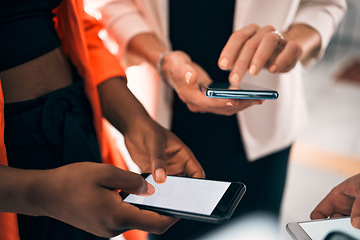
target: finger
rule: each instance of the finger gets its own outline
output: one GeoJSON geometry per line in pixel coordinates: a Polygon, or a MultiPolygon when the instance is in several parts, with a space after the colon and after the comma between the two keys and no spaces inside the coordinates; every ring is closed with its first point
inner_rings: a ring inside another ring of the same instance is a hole
{"type": "Polygon", "coordinates": [[[195,68],[193,67],[189,64],[185,64],[184,68],[181,69],[180,73],[181,79],[184,79],[186,84],[188,85],[192,85],[196,84],[197,80],[198,74],[195,68]]]}
{"type": "Polygon", "coordinates": [[[238,85],[245,74],[249,68],[251,62],[253,57],[259,46],[265,34],[274,30],[274,28],[270,26],[266,26],[258,31],[257,32],[254,36],[247,40],[243,47],[242,48],[230,74],[229,79],[231,84],[238,85]]]}
{"type": "Polygon", "coordinates": [[[358,196],[355,200],[353,204],[353,206],[351,212],[351,223],[354,228],[360,229],[360,196],[358,196]]]}
{"type": "Polygon", "coordinates": [[[219,67],[224,70],[230,70],[236,60],[238,55],[242,48],[244,43],[251,37],[254,35],[259,28],[257,25],[253,24],[250,25],[240,30],[233,33],[230,37],[228,41],[222,51],[219,58],[218,63],[219,67]]]}
{"type": "Polygon", "coordinates": [[[336,202],[333,198],[331,194],[333,193],[331,191],[316,207],[312,212],[310,216],[311,219],[321,219],[326,218],[330,216],[336,212],[335,207],[332,203],[335,201],[336,202]]]}
{"type": "Polygon", "coordinates": [[[167,143],[167,137],[165,133],[166,130],[159,127],[160,132],[155,133],[154,137],[151,139],[149,138],[146,144],[149,153],[150,161],[155,182],[160,183],[164,183],[166,180],[166,168],[165,151],[167,143]]]}
{"type": "Polygon", "coordinates": [[[206,109],[211,108],[220,108],[236,106],[238,104],[238,100],[234,99],[227,99],[213,98],[207,97],[203,91],[202,92],[200,88],[195,88],[191,89],[187,90],[189,91],[184,92],[183,96],[186,101],[183,101],[189,104],[191,104],[198,107],[203,109],[206,108],[206,109]]]}
{"type": "Polygon", "coordinates": [[[182,143],[182,147],[178,154],[174,155],[174,158],[179,158],[180,160],[185,159],[186,159],[183,173],[184,172],[187,176],[197,178],[204,178],[205,174],[203,169],[200,164],[195,157],[191,150],[174,135],[172,133],[172,138],[174,138],[174,141],[177,141],[182,143]]]}
{"type": "Polygon", "coordinates": [[[276,54],[277,49],[281,40],[277,35],[272,32],[268,32],[264,37],[255,53],[253,58],[252,59],[251,64],[249,70],[249,74],[253,75],[257,75],[260,71],[262,69],[273,54],[276,54]]]}
{"type": "MultiPolygon", "coordinates": [[[[123,216],[127,216],[126,222],[126,226],[120,226],[123,228],[125,227],[131,229],[137,229],[157,234],[161,234],[165,232],[169,228],[179,220],[179,219],[171,217],[158,214],[158,213],[146,210],[142,210],[132,205],[127,203],[123,203],[120,214],[123,216]]],[[[124,222],[123,220],[118,222],[124,222]]]]}
{"type": "Polygon", "coordinates": [[[301,50],[298,44],[294,42],[289,42],[284,48],[282,52],[276,57],[273,63],[269,65],[269,71],[273,73],[280,72],[286,72],[288,66],[295,61],[297,61],[301,53],[301,50]]]}
{"type": "Polygon", "coordinates": [[[107,164],[103,164],[101,171],[98,171],[99,180],[99,184],[104,187],[114,189],[119,189],[129,193],[140,195],[152,195],[155,191],[154,187],[150,184],[142,177],[138,174],[129,171],[123,170],[111,165],[107,164]]]}

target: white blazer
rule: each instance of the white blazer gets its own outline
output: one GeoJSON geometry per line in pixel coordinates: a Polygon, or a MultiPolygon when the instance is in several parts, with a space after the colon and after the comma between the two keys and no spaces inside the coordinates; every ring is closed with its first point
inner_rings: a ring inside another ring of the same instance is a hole
{"type": "MultiPolygon", "coordinates": [[[[126,50],[129,40],[137,34],[145,32],[153,32],[166,45],[170,47],[168,32],[168,0],[85,0],[87,8],[91,13],[94,6],[97,10],[98,16],[106,27],[110,35],[117,43],[115,51],[126,67],[130,67],[127,71],[129,87],[142,103],[153,118],[168,129],[171,125],[172,107],[172,92],[169,86],[161,81],[158,74],[154,68],[144,60],[134,56],[126,50]]],[[[290,145],[306,122],[307,118],[306,104],[301,76],[302,65],[298,64],[295,68],[286,74],[272,74],[265,70],[261,71],[259,75],[254,77],[247,74],[242,81],[252,83],[279,91],[279,97],[276,101],[269,100],[258,106],[251,107],[237,114],[241,134],[248,159],[252,161],[290,145]]],[[[233,29],[235,31],[253,22],[260,26],[273,25],[278,31],[285,31],[292,23],[304,23],[316,29],[320,34],[322,42],[321,51],[316,60],[321,57],[346,9],[346,0],[240,0],[236,0],[233,29]]]]}

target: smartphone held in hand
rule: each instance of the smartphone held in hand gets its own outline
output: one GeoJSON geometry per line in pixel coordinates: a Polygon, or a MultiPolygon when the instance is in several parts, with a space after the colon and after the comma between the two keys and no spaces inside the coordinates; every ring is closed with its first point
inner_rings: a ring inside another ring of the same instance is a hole
{"type": "Polygon", "coordinates": [[[248,84],[243,84],[239,86],[233,86],[229,84],[231,83],[226,82],[222,82],[216,81],[218,82],[214,82],[207,88],[205,93],[207,97],[215,98],[238,99],[256,99],[273,100],[277,99],[279,95],[277,91],[265,89],[260,87],[248,84]]]}
{"type": "Polygon", "coordinates": [[[294,240],[316,240],[320,239],[325,240],[360,240],[360,230],[353,227],[350,222],[350,217],[342,217],[340,218],[335,218],[318,220],[314,220],[298,222],[292,222],[287,224],[286,228],[288,232],[294,240]]]}
{"type": "Polygon", "coordinates": [[[146,174],[145,179],[155,187],[155,194],[145,197],[121,192],[120,194],[124,201],[132,204],[140,208],[157,212],[161,214],[187,219],[215,223],[223,223],[229,219],[245,192],[246,187],[243,183],[237,182],[228,182],[203,179],[174,176],[167,176],[166,182],[162,184],[155,184],[152,174],[146,174]]]}

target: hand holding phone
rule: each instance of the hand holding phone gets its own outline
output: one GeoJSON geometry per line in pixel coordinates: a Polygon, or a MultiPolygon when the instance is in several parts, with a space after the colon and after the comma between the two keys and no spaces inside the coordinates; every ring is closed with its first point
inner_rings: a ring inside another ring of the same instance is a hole
{"type": "Polygon", "coordinates": [[[172,176],[168,176],[166,182],[162,184],[155,183],[151,174],[145,176],[146,180],[155,187],[155,192],[152,196],[145,197],[121,192],[124,201],[132,204],[140,208],[154,211],[166,215],[193,220],[216,223],[221,223],[227,221],[230,217],[244,194],[246,188],[244,184],[239,182],[228,182],[203,179],[172,176]]]}
{"type": "Polygon", "coordinates": [[[244,84],[244,83],[239,86],[234,86],[227,82],[216,82],[216,81],[209,85],[206,91],[206,96],[209,97],[216,98],[239,99],[259,99],[272,100],[277,99],[279,95],[277,91],[265,89],[263,88],[248,84],[244,84]]]}
{"type": "Polygon", "coordinates": [[[356,229],[351,225],[349,216],[342,218],[334,218],[330,219],[314,220],[299,222],[292,222],[287,224],[286,228],[290,235],[296,240],[317,240],[330,239],[347,240],[360,239],[360,230],[356,229]],[[341,234],[343,238],[334,238],[334,236],[340,236],[341,234]]]}

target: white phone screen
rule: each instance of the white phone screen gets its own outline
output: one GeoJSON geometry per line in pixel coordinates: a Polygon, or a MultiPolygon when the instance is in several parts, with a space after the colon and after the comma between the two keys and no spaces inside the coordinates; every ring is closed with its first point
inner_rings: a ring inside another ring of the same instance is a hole
{"type": "Polygon", "coordinates": [[[166,182],[162,184],[155,183],[151,174],[145,179],[155,187],[155,193],[150,196],[140,196],[131,194],[123,201],[130,203],[169,209],[196,213],[206,215],[211,215],[211,214],[226,191],[231,183],[229,182],[225,182],[192,178],[185,178],[168,176],[166,182]]]}
{"type": "Polygon", "coordinates": [[[350,222],[350,218],[340,218],[338,219],[332,219],[315,221],[301,222],[299,224],[311,238],[312,239],[325,239],[326,236],[330,233],[336,231],[342,232],[347,234],[357,239],[360,239],[360,230],[358,230],[353,227],[352,226],[350,222]]]}

